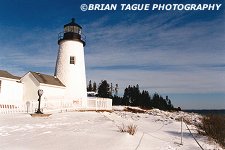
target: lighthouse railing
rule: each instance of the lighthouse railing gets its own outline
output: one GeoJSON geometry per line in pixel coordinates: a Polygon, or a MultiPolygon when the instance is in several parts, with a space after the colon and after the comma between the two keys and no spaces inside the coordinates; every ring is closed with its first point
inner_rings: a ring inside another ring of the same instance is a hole
{"type": "MultiPolygon", "coordinates": [[[[67,33],[65,32],[60,32],[58,35],[58,40],[62,40],[64,37],[64,33],[67,33]]],[[[86,42],[86,36],[82,33],[76,33],[79,34],[82,41],[86,42]]]]}

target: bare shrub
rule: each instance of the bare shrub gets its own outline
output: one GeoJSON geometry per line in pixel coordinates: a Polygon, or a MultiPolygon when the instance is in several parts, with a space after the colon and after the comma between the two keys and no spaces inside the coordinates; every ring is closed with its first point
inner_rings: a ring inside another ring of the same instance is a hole
{"type": "Polygon", "coordinates": [[[126,132],[126,128],[124,124],[121,125],[123,126],[118,126],[120,132],[126,132]]]}
{"type": "Polygon", "coordinates": [[[134,135],[136,133],[137,129],[137,125],[134,125],[132,124],[127,126],[127,131],[130,135],[134,135]]]}
{"type": "Polygon", "coordinates": [[[199,126],[201,130],[203,130],[205,134],[206,135],[214,139],[220,144],[224,147],[225,147],[225,117],[222,115],[207,115],[209,116],[204,116],[202,120],[202,125],[199,126]]]}
{"type": "Polygon", "coordinates": [[[126,132],[130,134],[130,135],[134,135],[136,133],[137,129],[137,125],[133,125],[133,124],[125,126],[123,123],[122,126],[118,126],[120,132],[126,132]]]}
{"type": "Polygon", "coordinates": [[[135,113],[146,113],[146,111],[141,109],[137,109],[129,107],[127,107],[123,110],[125,111],[135,113]]]}

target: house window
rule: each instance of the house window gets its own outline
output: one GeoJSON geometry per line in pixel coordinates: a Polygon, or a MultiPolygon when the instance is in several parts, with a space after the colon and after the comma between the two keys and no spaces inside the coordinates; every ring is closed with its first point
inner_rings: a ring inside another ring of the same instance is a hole
{"type": "Polygon", "coordinates": [[[75,60],[76,62],[75,56],[70,56],[70,64],[75,64],[75,60]]]}

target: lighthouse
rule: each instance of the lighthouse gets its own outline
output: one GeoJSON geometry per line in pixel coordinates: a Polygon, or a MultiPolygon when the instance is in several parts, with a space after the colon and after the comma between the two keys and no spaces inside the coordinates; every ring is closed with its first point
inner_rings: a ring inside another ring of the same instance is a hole
{"type": "Polygon", "coordinates": [[[65,97],[64,95],[65,100],[80,101],[82,101],[82,106],[86,108],[87,102],[86,78],[85,67],[84,51],[85,41],[85,37],[82,33],[82,27],[76,23],[74,17],[71,22],[65,25],[64,26],[64,31],[60,33],[59,32],[58,40],[58,44],[59,46],[57,60],[56,59],[55,76],[66,86],[65,93],[65,97]]]}

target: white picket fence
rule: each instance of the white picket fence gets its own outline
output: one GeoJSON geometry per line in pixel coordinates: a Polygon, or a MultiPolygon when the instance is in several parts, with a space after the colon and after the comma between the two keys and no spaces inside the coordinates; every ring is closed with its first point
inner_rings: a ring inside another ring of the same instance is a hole
{"type": "Polygon", "coordinates": [[[93,98],[88,98],[87,103],[87,109],[90,110],[112,110],[112,99],[106,98],[99,98],[95,97],[93,98]]]}
{"type": "MultiPolygon", "coordinates": [[[[104,98],[99,98],[96,97],[92,98],[88,98],[87,101],[77,100],[72,101],[58,100],[42,100],[41,103],[41,109],[44,113],[51,112],[64,112],[68,111],[87,110],[112,110],[112,99],[104,98]],[[88,104],[83,104],[86,102],[88,104]]],[[[38,101],[32,101],[19,105],[14,105],[4,104],[0,104],[0,114],[17,113],[35,113],[38,107],[38,101]]]]}
{"type": "Polygon", "coordinates": [[[0,114],[16,113],[23,113],[25,109],[22,105],[17,106],[19,105],[12,105],[4,104],[0,104],[0,114]]]}

